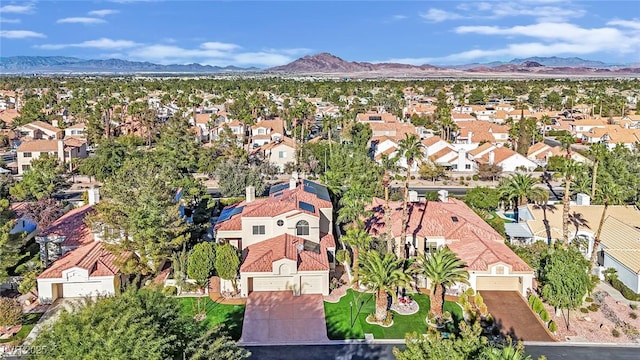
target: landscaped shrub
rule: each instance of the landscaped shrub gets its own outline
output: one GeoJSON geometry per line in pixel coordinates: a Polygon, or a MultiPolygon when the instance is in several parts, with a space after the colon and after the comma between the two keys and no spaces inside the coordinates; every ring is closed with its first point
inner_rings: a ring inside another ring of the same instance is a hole
{"type": "Polygon", "coordinates": [[[612,335],[617,338],[618,336],[619,338],[621,334],[617,329],[613,329],[612,331],[612,335]]]}
{"type": "Polygon", "coordinates": [[[552,321],[549,322],[548,327],[549,331],[553,333],[554,333],[558,330],[558,326],[556,322],[552,320],[552,321]]]}
{"type": "Polygon", "coordinates": [[[630,312],[632,313],[629,313],[630,318],[635,319],[637,319],[638,316],[637,315],[635,312],[630,312]]]}
{"type": "Polygon", "coordinates": [[[589,310],[586,308],[580,308],[580,312],[585,313],[585,314],[589,313],[589,310]]]}
{"type": "Polygon", "coordinates": [[[472,178],[474,181],[478,181],[479,180],[479,176],[476,174],[475,173],[472,177],[472,178]]]}
{"type": "Polygon", "coordinates": [[[471,176],[467,176],[466,179],[468,181],[470,181],[472,179],[471,176]]]}
{"type": "Polygon", "coordinates": [[[592,303],[594,300],[594,299],[590,297],[586,297],[585,299],[585,303],[586,302],[592,303]]]}
{"type": "Polygon", "coordinates": [[[224,207],[238,203],[246,199],[243,197],[231,197],[229,198],[224,198],[220,199],[220,204],[224,207]]]}
{"type": "Polygon", "coordinates": [[[177,288],[174,286],[166,286],[162,289],[162,293],[166,296],[173,296],[177,295],[177,288]]]}
{"type": "Polygon", "coordinates": [[[637,310],[638,308],[639,307],[635,304],[630,304],[630,308],[633,310],[637,310]]]}
{"type": "Polygon", "coordinates": [[[544,309],[544,306],[541,299],[540,298],[536,296],[536,299],[533,300],[532,309],[536,314],[540,314],[544,309]]]}
{"type": "Polygon", "coordinates": [[[634,301],[640,301],[640,294],[638,294],[634,292],[618,279],[616,278],[611,278],[609,282],[616,289],[621,292],[621,293],[626,299],[634,301]]]}
{"type": "Polygon", "coordinates": [[[540,317],[544,323],[545,323],[549,322],[550,318],[549,313],[548,313],[545,308],[540,314],[540,317]]]}
{"type": "Polygon", "coordinates": [[[594,311],[598,311],[598,310],[600,306],[600,305],[593,303],[591,304],[587,307],[589,311],[596,312],[594,311]]]}

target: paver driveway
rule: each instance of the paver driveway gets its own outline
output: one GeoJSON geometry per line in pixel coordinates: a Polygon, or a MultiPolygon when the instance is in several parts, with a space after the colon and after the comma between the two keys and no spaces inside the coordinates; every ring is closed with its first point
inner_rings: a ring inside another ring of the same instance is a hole
{"type": "Polygon", "coordinates": [[[243,325],[243,331],[240,342],[247,345],[254,344],[273,344],[320,343],[328,341],[326,329],[324,308],[322,295],[302,295],[294,297],[291,291],[279,291],[277,292],[252,292],[247,299],[243,325]]]}
{"type": "Polygon", "coordinates": [[[500,327],[503,334],[509,335],[514,339],[529,341],[556,341],[546,330],[536,316],[530,309],[528,304],[517,292],[511,291],[480,291],[488,310],[500,327]]]}

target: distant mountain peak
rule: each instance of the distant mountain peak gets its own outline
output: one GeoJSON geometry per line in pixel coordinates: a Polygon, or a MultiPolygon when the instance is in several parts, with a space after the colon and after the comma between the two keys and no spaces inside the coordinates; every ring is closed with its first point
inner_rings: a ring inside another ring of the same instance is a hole
{"type": "Polygon", "coordinates": [[[304,56],[288,64],[267,69],[268,72],[303,73],[350,73],[395,71],[399,73],[403,71],[408,72],[422,72],[437,69],[436,67],[427,64],[419,66],[405,64],[389,63],[351,62],[345,60],[337,56],[327,52],[323,52],[317,54],[304,56]]]}

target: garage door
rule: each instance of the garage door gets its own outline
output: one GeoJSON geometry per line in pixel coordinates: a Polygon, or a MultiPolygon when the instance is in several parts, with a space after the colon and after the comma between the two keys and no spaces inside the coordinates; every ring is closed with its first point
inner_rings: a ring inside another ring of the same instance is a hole
{"type": "Polygon", "coordinates": [[[293,278],[289,277],[255,277],[251,279],[252,285],[249,291],[278,291],[293,290],[293,278]]]}
{"type": "Polygon", "coordinates": [[[301,276],[301,282],[300,286],[302,294],[322,294],[323,290],[323,277],[319,276],[301,276]]]}
{"type": "Polygon", "coordinates": [[[85,283],[66,283],[62,285],[62,297],[68,298],[71,297],[82,297],[90,295],[94,296],[105,292],[101,288],[101,283],[97,282],[95,283],[87,282],[85,283]]]}
{"type": "Polygon", "coordinates": [[[476,290],[499,290],[516,291],[520,291],[520,277],[510,276],[489,276],[485,277],[476,277],[476,290]]]}

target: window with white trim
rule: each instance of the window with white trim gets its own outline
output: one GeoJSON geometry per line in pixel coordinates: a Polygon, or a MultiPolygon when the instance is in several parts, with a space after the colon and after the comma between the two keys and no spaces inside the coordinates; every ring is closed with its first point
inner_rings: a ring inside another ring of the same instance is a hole
{"type": "Polygon", "coordinates": [[[266,232],[265,225],[253,225],[252,230],[252,234],[255,235],[265,235],[266,232]]]}

